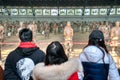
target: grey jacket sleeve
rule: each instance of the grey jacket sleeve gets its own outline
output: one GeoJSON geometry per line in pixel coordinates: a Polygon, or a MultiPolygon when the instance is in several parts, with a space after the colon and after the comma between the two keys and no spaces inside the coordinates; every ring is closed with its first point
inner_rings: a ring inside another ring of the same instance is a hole
{"type": "Polygon", "coordinates": [[[118,70],[114,61],[112,57],[111,56],[110,54],[109,56],[110,63],[109,70],[109,80],[120,80],[120,74],[119,76],[118,70]]]}

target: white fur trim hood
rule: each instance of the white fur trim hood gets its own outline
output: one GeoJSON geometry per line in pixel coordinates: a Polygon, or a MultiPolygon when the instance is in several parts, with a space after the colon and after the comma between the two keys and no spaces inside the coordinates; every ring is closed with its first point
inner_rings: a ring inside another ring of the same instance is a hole
{"type": "Polygon", "coordinates": [[[44,63],[40,63],[35,66],[33,70],[33,74],[32,75],[34,80],[67,80],[73,73],[77,71],[81,71],[82,70],[81,65],[78,59],[71,59],[66,62],[61,64],[62,65],[57,65],[45,66],[44,63]]]}

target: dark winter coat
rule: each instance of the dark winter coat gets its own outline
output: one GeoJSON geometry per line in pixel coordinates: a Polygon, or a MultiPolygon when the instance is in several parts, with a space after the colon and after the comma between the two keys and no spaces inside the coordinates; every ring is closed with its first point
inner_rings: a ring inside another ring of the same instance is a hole
{"type": "Polygon", "coordinates": [[[28,42],[23,42],[25,43],[20,43],[19,47],[18,47],[14,50],[7,56],[5,64],[5,72],[4,76],[5,80],[30,80],[30,77],[32,73],[32,71],[34,67],[37,63],[42,62],[44,61],[45,55],[43,51],[39,50],[39,49],[34,43],[28,42]]]}

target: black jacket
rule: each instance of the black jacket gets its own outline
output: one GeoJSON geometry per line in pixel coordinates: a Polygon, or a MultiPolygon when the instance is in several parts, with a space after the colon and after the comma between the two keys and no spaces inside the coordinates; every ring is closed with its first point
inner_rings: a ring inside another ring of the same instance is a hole
{"type": "Polygon", "coordinates": [[[19,47],[14,50],[15,51],[10,52],[10,53],[7,57],[5,64],[5,69],[4,76],[5,80],[30,80],[30,75],[31,77],[32,70],[35,65],[40,62],[43,62],[45,58],[45,53],[42,51],[38,49],[40,48],[36,47],[28,48],[23,48],[19,47]]]}

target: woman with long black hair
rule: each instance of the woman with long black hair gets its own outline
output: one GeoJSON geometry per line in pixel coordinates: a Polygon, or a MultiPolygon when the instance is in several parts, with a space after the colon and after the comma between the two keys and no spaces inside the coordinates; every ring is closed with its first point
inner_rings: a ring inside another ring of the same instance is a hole
{"type": "Polygon", "coordinates": [[[89,40],[87,45],[84,49],[82,53],[80,54],[80,58],[79,56],[81,63],[82,61],[84,75],[83,80],[120,80],[120,76],[119,76],[117,68],[115,63],[113,59],[112,60],[112,56],[109,53],[107,49],[104,41],[104,37],[103,33],[99,30],[93,30],[89,36],[89,40]]]}
{"type": "Polygon", "coordinates": [[[81,69],[81,65],[79,63],[79,59],[77,58],[71,59],[69,61],[67,55],[66,55],[64,50],[63,47],[60,42],[56,41],[53,41],[52,43],[48,45],[46,52],[46,56],[45,61],[44,63],[40,63],[36,65],[33,71],[33,79],[36,80],[82,80],[78,78],[78,72],[83,69],[81,69]]]}

